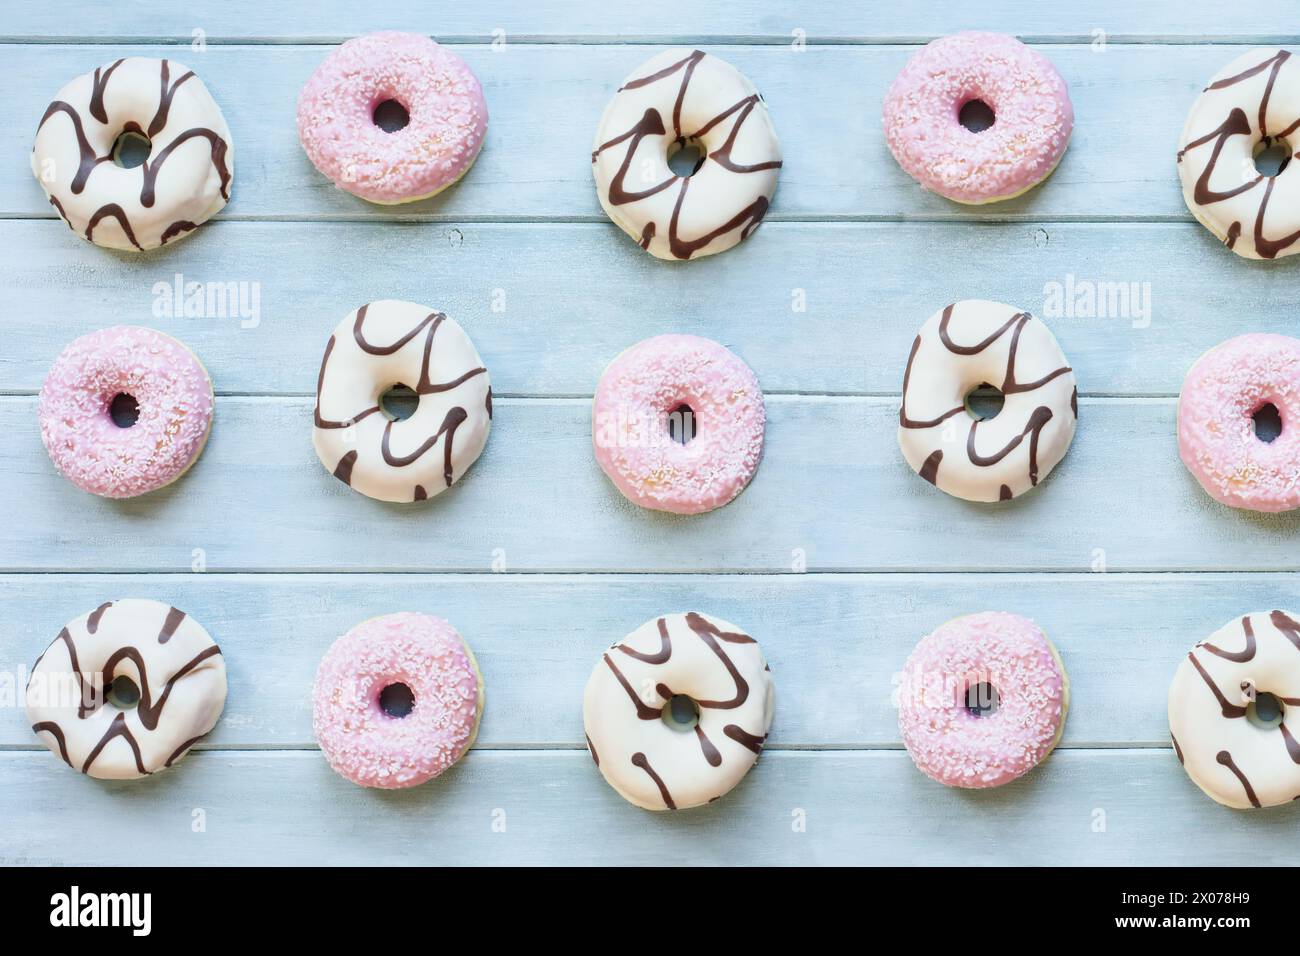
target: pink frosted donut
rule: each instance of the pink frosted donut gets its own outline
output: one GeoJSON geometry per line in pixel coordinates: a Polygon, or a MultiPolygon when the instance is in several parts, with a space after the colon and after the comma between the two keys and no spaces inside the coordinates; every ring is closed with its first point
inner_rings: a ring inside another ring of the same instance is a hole
{"type": "Polygon", "coordinates": [[[669,334],[647,339],[628,349],[613,360],[600,378],[593,405],[593,444],[597,463],[624,496],[642,507],[681,514],[696,514],[718,508],[734,499],[752,479],[762,456],[765,419],[763,396],[754,372],[732,352],[712,340],[689,335],[669,334]]]}
{"type": "Polygon", "coordinates": [[[1178,404],[1178,439],[1181,460],[1207,493],[1220,502],[1233,507],[1268,512],[1286,511],[1300,507],[1300,362],[1300,340],[1277,334],[1247,334],[1230,339],[1207,352],[1195,363],[1184,380],[1178,404]],[[1271,443],[1256,436],[1254,416],[1269,405],[1275,409],[1283,427],[1271,443]]]}
{"type": "Polygon", "coordinates": [[[887,144],[900,166],[923,186],[953,201],[976,204],[1009,199],[1026,191],[1048,177],[1064,154],[1073,126],[1073,111],[1065,82],[1049,60],[1009,35],[966,31],[930,42],[911,58],[893,82],[884,100],[883,117],[887,144]],[[973,133],[958,120],[963,106],[979,100],[993,112],[993,126],[973,133]]]}
{"type": "Polygon", "coordinates": [[[366,620],[335,641],[321,661],[315,678],[313,722],[315,736],[331,768],[350,781],[361,786],[391,789],[416,786],[444,773],[469,749],[475,738],[483,704],[483,685],[475,659],[458,632],[445,619],[421,613],[400,612],[366,620]]]}
{"type": "Polygon", "coordinates": [[[459,180],[475,161],[484,140],[489,115],[478,78],[459,56],[425,36],[400,32],[380,32],[348,40],[330,53],[304,85],[298,100],[297,123],[301,144],[315,167],[341,189],[374,203],[393,204],[428,198],[459,180]],[[389,133],[376,124],[375,109],[390,100],[402,106],[410,117],[405,127],[389,133]]]}
{"type": "Polygon", "coordinates": [[[984,612],[953,619],[919,642],[905,665],[899,696],[899,723],[902,739],[918,769],[944,785],[966,788],[987,788],[1002,785],[1028,772],[1049,754],[1061,737],[1068,705],[1068,680],[1058,654],[1044,634],[1031,620],[1006,612],[984,612]]]}
{"type": "Polygon", "coordinates": [[[87,334],[71,342],[57,358],[44,381],[37,406],[43,443],[57,470],[82,490],[109,498],[129,498],[162,488],[181,476],[201,454],[211,429],[214,405],[211,381],[202,364],[184,345],[163,333],[143,327],[117,326],[87,334]],[[135,423],[125,427],[116,424],[109,411],[120,395],[134,400],[139,411],[135,423]]]}

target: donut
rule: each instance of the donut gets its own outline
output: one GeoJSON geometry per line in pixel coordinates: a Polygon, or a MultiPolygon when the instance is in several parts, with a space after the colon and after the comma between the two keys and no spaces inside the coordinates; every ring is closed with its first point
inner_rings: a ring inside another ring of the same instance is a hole
{"type": "Polygon", "coordinates": [[[583,714],[588,751],[605,780],[626,800],[641,808],[654,811],[687,809],[715,801],[736,787],[759,757],[774,717],[775,693],[771,674],[757,641],[722,619],[693,612],[665,615],[642,625],[603,654],[585,685],[583,714]]]}
{"type": "Polygon", "coordinates": [[[488,373],[466,332],[443,313],[418,304],[383,299],[363,306],[346,316],[329,338],[320,368],[314,419],[314,446],[323,465],[334,477],[366,496],[390,502],[420,501],[437,495],[457,481],[482,453],[491,429],[492,395],[488,373]],[[414,415],[398,421],[382,407],[382,396],[397,385],[407,386],[419,397],[414,415]]]}
{"type": "Polygon", "coordinates": [[[226,669],[222,653],[204,628],[182,610],[153,600],[127,599],[106,602],[68,623],[33,665],[25,692],[27,717],[38,739],[69,766],[89,776],[106,779],[137,779],[173,766],[214,727],[223,710],[227,690],[226,669]]]}
{"type": "Polygon", "coordinates": [[[1074,375],[1050,330],[1042,321],[1011,306],[984,300],[965,300],[946,307],[927,320],[914,341],[904,376],[898,440],[907,463],[923,478],[950,495],[972,501],[988,502],[1009,500],[1037,486],[1066,455],[1077,424],[1077,389],[1074,375]],[[966,401],[972,392],[992,385],[1004,399],[1001,410],[992,418],[982,419],[967,410],[966,401]]]}
{"type": "Polygon", "coordinates": [[[339,188],[375,204],[397,204],[429,198],[458,181],[474,163],[483,144],[488,120],[487,107],[479,80],[459,56],[425,36],[400,32],[379,32],[348,40],[329,54],[303,86],[297,103],[297,124],[300,143],[313,165],[339,188]],[[375,109],[386,103],[397,102],[409,118],[407,124],[390,133],[378,125],[375,109]]]}
{"type": "Polygon", "coordinates": [[[970,205],[1012,199],[1048,178],[1063,157],[1073,128],[1074,115],[1066,83],[1049,60],[1013,37],[996,33],[965,32],[933,40],[912,56],[890,86],[883,103],[883,121],[887,145],[900,166],[922,186],[950,200],[970,205]],[[975,133],[960,122],[962,108],[973,102],[983,103],[993,115],[992,126],[975,133]]]}
{"type": "Polygon", "coordinates": [[[593,446],[598,465],[628,500],[647,509],[695,515],[723,506],[739,495],[753,478],[762,456],[765,420],[764,400],[755,374],[741,359],[717,342],[695,336],[672,334],[649,338],[625,350],[602,372],[593,403],[593,446]],[[676,439],[669,429],[672,425],[683,426],[676,439]],[[690,438],[690,423],[694,422],[695,436],[690,438]]]}
{"type": "Polygon", "coordinates": [[[313,725],[315,736],[331,769],[359,786],[392,789],[416,786],[440,775],[460,759],[474,742],[483,707],[483,682],[472,652],[456,630],[444,619],[423,613],[401,612],[368,619],[337,639],[325,654],[316,673],[313,692],[313,725]]]}
{"type": "Polygon", "coordinates": [[[664,51],[642,64],[623,82],[602,115],[593,145],[592,162],[599,201],[609,218],[644,249],[659,259],[684,260],[721,253],[749,237],[762,221],[774,195],[782,161],[779,143],[765,101],[748,79],[727,62],[698,50],[679,48],[664,51]],[[697,148],[701,157],[692,173],[680,177],[669,168],[668,158],[686,146],[697,148]]]}
{"type": "Polygon", "coordinates": [[[1300,66],[1289,51],[1278,49],[1257,49],[1241,55],[1219,72],[1195,100],[1179,140],[1177,164],[1185,203],[1196,219],[1238,255],[1253,259],[1271,259],[1300,253],[1300,166],[1289,162],[1300,142],[1300,66]],[[1288,154],[1281,169],[1273,177],[1257,171],[1255,155],[1275,145],[1284,147],[1288,154]]]}
{"type": "Polygon", "coordinates": [[[37,405],[42,441],[57,470],[80,489],[105,497],[129,498],[157,490],[175,481],[195,462],[205,446],[211,428],[214,409],[213,387],[204,366],[183,344],[164,334],[144,327],[116,326],[87,334],[71,342],[56,359],[43,384],[37,405]],[[134,401],[139,416],[132,425],[119,426],[110,414],[115,400],[122,396],[134,401]]]}
{"type": "Polygon", "coordinates": [[[945,786],[974,789],[991,788],[1010,782],[1037,766],[1056,746],[1062,734],[1069,701],[1069,683],[1060,657],[1041,629],[1029,619],[1005,612],[982,612],[950,620],[919,642],[905,664],[899,686],[899,727],[904,744],[918,769],[945,786]]]}
{"type": "Polygon", "coordinates": [[[130,57],[117,60],[74,79],[60,90],[40,120],[31,157],[31,168],[51,204],[73,232],[105,248],[142,251],[152,249],[189,234],[227,205],[233,174],[233,150],[226,120],[202,81],[189,68],[169,59],[130,57]],[[129,168],[119,163],[119,139],[125,136],[149,141],[149,154],[142,164],[129,168]]]}
{"type": "Polygon", "coordinates": [[[1178,667],[1169,690],[1168,716],[1174,753],[1193,782],[1218,803],[1237,809],[1271,807],[1300,799],[1300,651],[1300,623],[1291,613],[1276,610],[1249,614],[1232,621],[1195,646],[1178,667]]]}
{"type": "Polygon", "coordinates": [[[1235,337],[1213,348],[1196,361],[1184,381],[1178,402],[1177,421],[1179,452],[1185,466],[1209,495],[1230,507],[1275,513],[1300,507],[1300,410],[1300,340],[1282,335],[1257,333],[1235,337]],[[1272,442],[1257,437],[1253,417],[1271,405],[1282,422],[1282,430],[1272,442]]]}

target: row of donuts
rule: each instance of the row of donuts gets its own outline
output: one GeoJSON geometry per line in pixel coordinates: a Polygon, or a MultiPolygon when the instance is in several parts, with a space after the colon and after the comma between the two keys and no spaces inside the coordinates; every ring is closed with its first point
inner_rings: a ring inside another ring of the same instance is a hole
{"type": "MultiPolygon", "coordinates": [[[[606,781],[631,804],[650,810],[685,809],[713,802],[736,786],[759,757],[775,716],[775,684],[758,641],[726,621],[696,612],[663,614],[603,651],[583,691],[583,719],[588,751],[606,781]]],[[[205,629],[185,612],[150,599],[108,601],[68,623],[35,663],[25,690],[27,713],[34,735],[69,766],[91,776],[116,780],[148,776],[173,765],[216,726],[224,707],[228,687],[224,657],[205,629]]],[[[415,786],[443,774],[472,747],[484,709],[484,680],[468,644],[448,621],[425,613],[402,612],[367,619],[336,640],[320,661],[313,687],[313,731],[332,769],[356,785],[388,789],[415,786]]],[[[1007,612],[984,612],[953,619],[919,642],[900,673],[896,700],[901,737],[917,768],[941,784],[965,788],[994,788],[1021,777],[1047,757],[1061,739],[1071,695],[1062,658],[1033,621],[1007,612]]],[[[1272,806],[1300,799],[1300,747],[1288,723],[1288,705],[1300,705],[1300,623],[1283,611],[1246,615],[1194,646],[1178,669],[1169,692],[1168,713],[1174,753],[1193,781],[1217,802],[1236,808],[1272,806]]]]}
{"type": "MultiPolygon", "coordinates": [[[[662,259],[685,260],[720,253],[751,236],[769,210],[784,160],[767,104],[750,80],[725,61],[699,50],[669,49],[649,59],[623,81],[598,123],[591,159],[599,200],[609,218],[651,255],[662,259]],[[669,164],[674,154],[688,147],[700,156],[689,173],[679,176],[669,164]]],[[[130,57],[100,67],[65,84],[40,120],[31,158],[32,170],[50,202],[77,235],[109,248],[145,251],[189,234],[229,202],[235,155],[225,117],[200,79],[175,61],[130,57]],[[123,143],[134,139],[150,151],[138,168],[123,165],[123,143]]],[[[489,113],[480,82],[460,57],[428,37],[383,31],[349,40],[331,52],[306,82],[297,101],[297,127],[301,145],[315,167],[341,189],[373,203],[394,204],[429,198],[460,180],[473,165],[484,143],[489,113]]],[[[1009,35],[969,32],[936,39],[914,55],[891,84],[882,104],[886,143],[901,167],[924,187],[956,202],[980,204],[1014,198],[1046,179],[1061,161],[1075,124],[1066,82],[1048,59],[1009,35]],[[981,109],[985,124],[962,116],[981,109]]],[[[1267,260],[1300,252],[1300,172],[1258,172],[1256,154],[1289,141],[1300,121],[1287,112],[1300,97],[1300,71],[1288,50],[1265,49],[1246,52],[1220,71],[1194,102],[1179,142],[1177,165],[1186,203],[1196,218],[1240,256],[1267,260]]]]}
{"type": "MultiPolygon", "coordinates": [[[[390,502],[420,502],[447,490],[464,475],[486,447],[493,417],[491,377],[465,330],[442,312],[415,303],[385,300],[365,304],[344,318],[325,344],[312,422],[315,450],[328,473],[363,495],[390,502]],[[407,417],[394,401],[399,388],[415,403],[407,417]]],[[[897,435],[904,458],[917,474],[949,495],[978,502],[1007,501],[1037,486],[1066,455],[1078,420],[1078,389],[1073,371],[1045,322],[1011,306],[980,299],[948,304],[923,325],[906,360],[897,435]],[[972,395],[992,384],[1003,404],[990,418],[972,404],[972,395]]],[[[765,405],[757,376],[742,359],[717,342],[691,335],[665,334],[642,341],[616,356],[600,376],[592,406],[592,445],[598,465],[626,498],[643,508],[696,515],[726,505],[742,492],[758,470],[764,447],[765,405]]],[[[191,467],[205,446],[214,416],[213,385],[201,362],[181,343],[154,329],[119,325],[77,338],[60,353],[44,381],[37,404],[41,438],[56,469],[83,490],[111,498],[133,497],[169,485],[191,467]]],[[[1253,333],[1221,343],[1193,364],[1178,402],[1179,456],[1208,494],[1232,507],[1272,512],[1300,507],[1300,430],[1285,427],[1300,418],[1300,339],[1253,333]],[[1271,436],[1256,426],[1262,408],[1274,408],[1283,430],[1271,436]]]]}

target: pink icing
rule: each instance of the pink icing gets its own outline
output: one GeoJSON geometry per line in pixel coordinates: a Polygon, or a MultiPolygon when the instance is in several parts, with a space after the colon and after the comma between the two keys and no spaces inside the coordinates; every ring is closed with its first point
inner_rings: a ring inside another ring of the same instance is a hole
{"type": "Polygon", "coordinates": [[[663,335],[640,342],[616,358],[602,374],[593,403],[593,442],[597,463],[616,486],[630,501],[647,508],[683,514],[701,513],[727,504],[745,488],[757,469],[762,454],[765,418],[764,399],[754,372],[732,352],[714,341],[690,335],[663,335]],[[695,437],[684,445],[669,436],[669,416],[684,404],[694,412],[695,437]]]}
{"type": "Polygon", "coordinates": [[[1193,365],[1184,382],[1178,404],[1178,440],[1181,459],[1208,494],[1227,506],[1275,513],[1300,507],[1300,407],[1300,340],[1278,334],[1247,334],[1228,340],[1205,354],[1193,365]],[[1255,436],[1253,415],[1268,403],[1277,407],[1283,430],[1270,444],[1255,436]]]}
{"type": "Polygon", "coordinates": [[[418,785],[443,773],[467,751],[476,733],[481,704],[478,671],[461,637],[447,621],[427,614],[402,612],[371,619],[359,624],[332,644],[320,663],[314,683],[314,733],[331,768],[357,785],[391,789],[418,785]],[[391,716],[380,707],[380,694],[389,684],[405,684],[413,694],[414,706],[404,718],[391,716]]]}
{"type": "Polygon", "coordinates": [[[883,118],[887,144],[902,168],[925,187],[948,198],[969,204],[1011,197],[1046,179],[1064,153],[1073,125],[1073,111],[1066,84],[1051,62],[1013,37],[992,33],[966,32],[934,40],[912,57],[894,80],[884,100],[883,118]],[[958,122],[959,110],[971,100],[981,100],[994,111],[994,126],[976,134],[958,122]]]}
{"type": "Polygon", "coordinates": [[[920,641],[906,663],[900,693],[899,726],[905,744],[918,769],[942,784],[966,788],[987,788],[1007,783],[1035,767],[1053,749],[1066,713],[1066,680],[1042,631],[1029,619],[1003,612],[984,612],[951,620],[920,641]],[[996,689],[999,700],[996,710],[985,716],[976,716],[965,707],[967,687],[987,682],[996,689]]]}
{"type": "Polygon", "coordinates": [[[118,326],[90,333],[71,342],[55,361],[46,378],[39,397],[38,412],[42,440],[56,468],[79,488],[104,497],[129,498],[161,488],[179,477],[197,457],[206,442],[213,416],[213,392],[207,372],[185,346],[165,334],[144,327],[118,326]],[[110,416],[110,405],[119,393],[136,398],[139,419],[131,427],[119,427],[110,416]]]}
{"type": "Polygon", "coordinates": [[[474,162],[483,142],[489,116],[479,80],[459,56],[425,36],[399,32],[380,32],[349,40],[330,53],[304,85],[298,100],[297,121],[301,144],[316,168],[340,188],[375,203],[397,203],[430,196],[458,180],[474,162]],[[409,112],[409,125],[388,133],[373,122],[374,109],[387,99],[399,102],[409,112]]]}

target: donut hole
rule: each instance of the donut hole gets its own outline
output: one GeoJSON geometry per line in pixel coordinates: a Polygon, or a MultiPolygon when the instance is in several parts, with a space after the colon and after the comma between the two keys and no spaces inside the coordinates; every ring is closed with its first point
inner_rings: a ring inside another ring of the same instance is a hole
{"type": "Polygon", "coordinates": [[[982,718],[990,716],[997,711],[1000,704],[1000,697],[996,688],[990,682],[980,682],[969,685],[966,689],[964,697],[964,707],[973,716],[982,718]]]}
{"type": "Polygon", "coordinates": [[[964,128],[973,133],[980,133],[992,127],[995,122],[995,114],[992,108],[983,100],[976,98],[968,101],[959,108],[958,115],[958,121],[964,128]]]}
{"type": "Polygon", "coordinates": [[[130,169],[143,165],[150,155],[152,150],[152,141],[140,131],[133,129],[122,132],[115,141],[111,153],[112,160],[117,166],[130,169]]]}
{"type": "Polygon", "coordinates": [[[139,408],[138,401],[131,395],[124,393],[119,393],[113,397],[109,405],[109,415],[114,424],[121,428],[129,428],[137,423],[139,416],[139,408]]]}
{"type": "Polygon", "coordinates": [[[669,147],[667,159],[668,165],[673,174],[680,178],[688,178],[698,171],[702,165],[705,157],[705,152],[699,144],[693,141],[675,142],[669,147]]]}
{"type": "Polygon", "coordinates": [[[1284,706],[1278,697],[1270,693],[1257,693],[1254,698],[1246,706],[1246,716],[1249,722],[1257,727],[1268,730],[1275,730],[1283,723],[1284,706]]]}
{"type": "Polygon", "coordinates": [[[699,706],[690,696],[678,694],[670,697],[663,708],[661,718],[664,724],[674,731],[681,732],[690,732],[699,724],[699,706]]]}
{"type": "Polygon", "coordinates": [[[971,417],[978,421],[985,421],[996,417],[1001,412],[1005,402],[1005,397],[1002,391],[989,383],[982,383],[966,395],[964,402],[966,410],[971,417]]]}
{"type": "Polygon", "coordinates": [[[414,694],[407,684],[396,682],[384,687],[379,693],[378,702],[381,710],[390,717],[400,719],[409,715],[413,710],[415,703],[414,694]]]}
{"type": "Polygon", "coordinates": [[[409,112],[405,106],[396,100],[392,99],[386,99],[377,104],[372,111],[373,124],[389,134],[399,131],[409,125],[410,119],[409,112]]]}
{"type": "Polygon", "coordinates": [[[1291,149],[1285,141],[1266,139],[1257,143],[1253,150],[1254,164],[1257,172],[1262,176],[1269,178],[1279,175],[1289,164],[1291,157],[1291,149]]]}
{"type": "Polygon", "coordinates": [[[668,414],[668,432],[672,441],[685,445],[695,438],[697,431],[695,414],[692,408],[686,404],[681,404],[668,414]]]}
{"type": "Polygon", "coordinates": [[[129,676],[119,675],[113,680],[106,695],[107,701],[113,706],[121,710],[129,710],[135,708],[140,700],[141,694],[138,685],[129,676]]]}
{"type": "Polygon", "coordinates": [[[1252,416],[1255,437],[1262,442],[1271,443],[1279,437],[1282,431],[1282,422],[1278,408],[1273,403],[1266,403],[1254,412],[1252,416]]]}
{"type": "Polygon", "coordinates": [[[391,421],[403,421],[413,416],[419,406],[419,395],[415,390],[404,384],[399,383],[392,386],[381,394],[379,402],[382,411],[391,421]]]}

